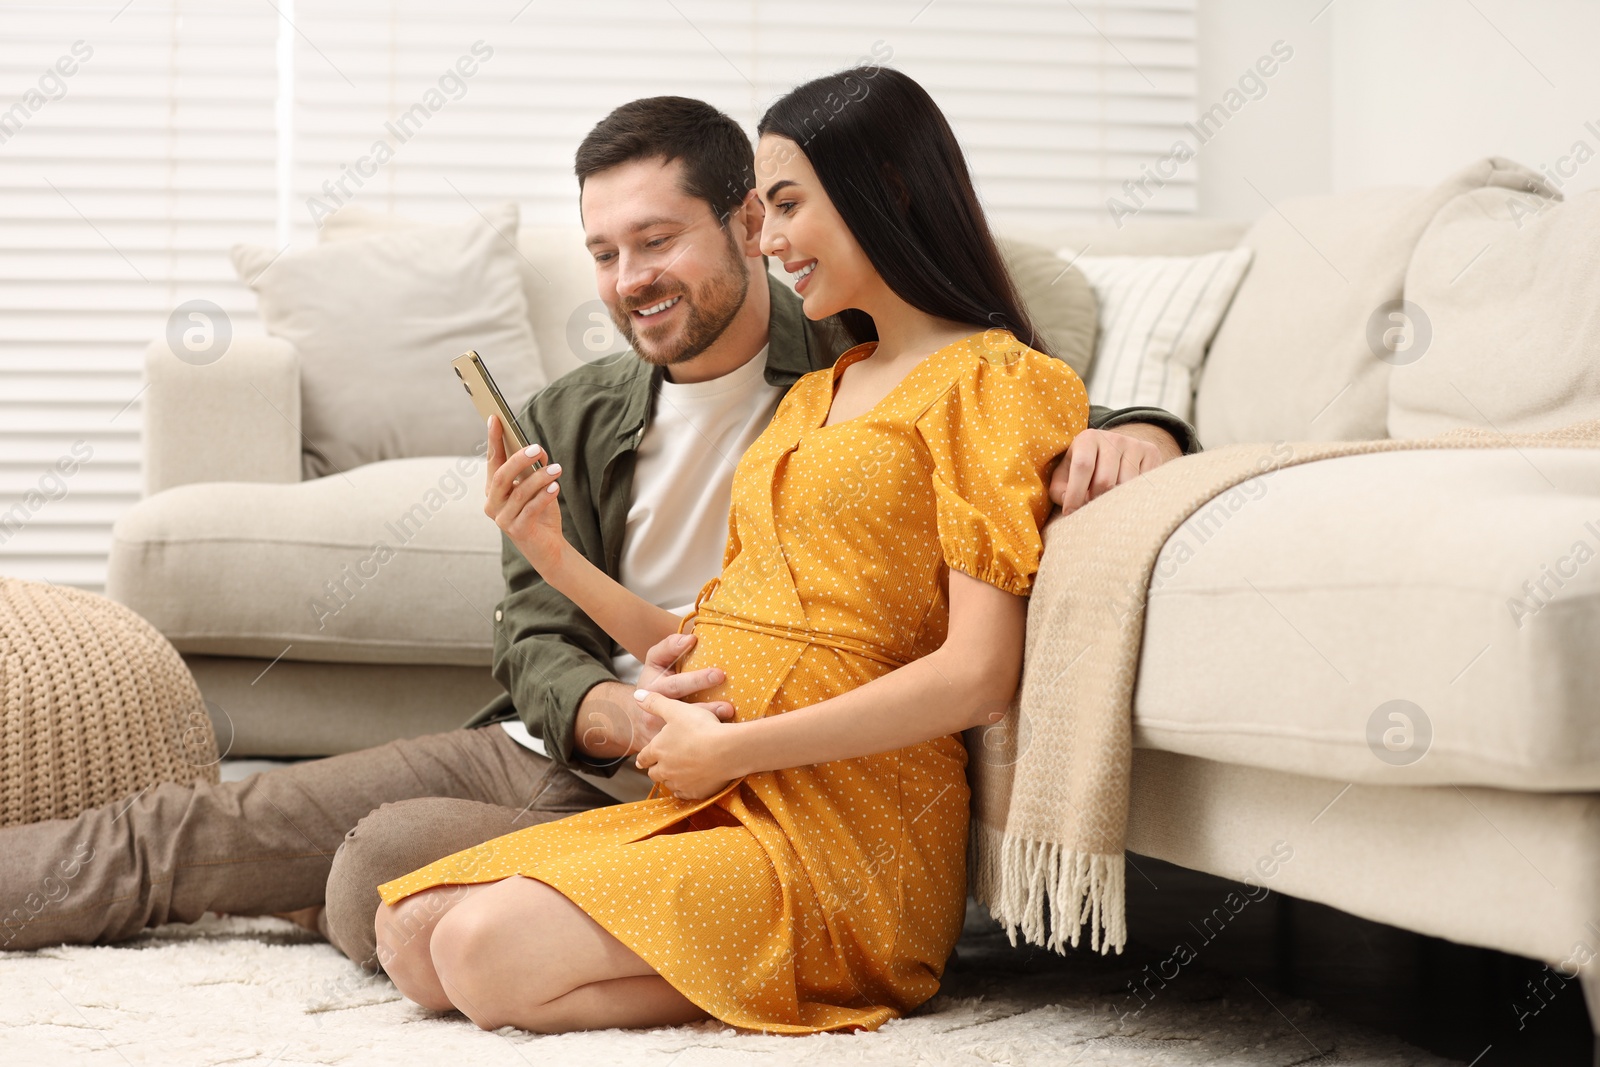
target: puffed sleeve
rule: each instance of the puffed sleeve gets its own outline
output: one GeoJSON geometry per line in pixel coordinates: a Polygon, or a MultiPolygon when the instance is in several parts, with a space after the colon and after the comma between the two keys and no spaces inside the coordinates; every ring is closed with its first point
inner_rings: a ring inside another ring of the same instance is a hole
{"type": "Polygon", "coordinates": [[[1008,345],[985,344],[971,366],[914,423],[932,461],[938,537],[947,566],[1019,596],[1030,592],[1043,548],[1040,529],[1053,507],[1046,490],[1055,461],[1087,426],[1089,406],[1086,390],[1076,373],[1065,363],[1011,340],[1008,345]]]}

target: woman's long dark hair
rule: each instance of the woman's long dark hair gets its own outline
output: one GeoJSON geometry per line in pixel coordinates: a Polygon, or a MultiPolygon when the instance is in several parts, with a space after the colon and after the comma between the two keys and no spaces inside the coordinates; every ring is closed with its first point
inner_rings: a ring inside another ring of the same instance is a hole
{"type": "MultiPolygon", "coordinates": [[[[955,321],[1008,329],[1023,343],[1038,349],[1041,345],[1004,264],[975,193],[964,155],[945,117],[925,90],[910,77],[890,67],[858,66],[804,83],[770,106],[756,127],[759,135],[770,133],[793,140],[805,153],[830,199],[875,269],[894,293],[920,311],[955,321]]],[[[846,309],[838,317],[858,343],[877,339],[877,330],[869,315],[858,309],[846,309]]],[[[758,190],[770,180],[757,175],[758,190]]]]}

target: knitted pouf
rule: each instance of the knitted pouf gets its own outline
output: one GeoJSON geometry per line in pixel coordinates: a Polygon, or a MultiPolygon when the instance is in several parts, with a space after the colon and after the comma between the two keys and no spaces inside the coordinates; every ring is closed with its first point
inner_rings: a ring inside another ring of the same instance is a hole
{"type": "Polygon", "coordinates": [[[141,616],[109,599],[72,588],[0,577],[0,827],[76,815],[88,808],[133,795],[160,782],[219,782],[217,745],[209,714],[193,677],[172,645],[141,616]]]}

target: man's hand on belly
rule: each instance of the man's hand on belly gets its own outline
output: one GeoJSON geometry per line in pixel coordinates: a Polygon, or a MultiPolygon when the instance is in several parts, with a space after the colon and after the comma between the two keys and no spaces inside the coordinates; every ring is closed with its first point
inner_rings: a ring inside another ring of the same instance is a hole
{"type": "MultiPolygon", "coordinates": [[[[681,701],[723,682],[727,676],[720,667],[708,667],[685,673],[676,673],[675,664],[693,648],[696,639],[694,634],[672,634],[651,647],[644,661],[637,687],[617,682],[602,683],[591,688],[582,701],[574,726],[574,749],[597,761],[615,760],[636,754],[656,736],[663,724],[661,719],[642,708],[633,696],[634,689],[644,689],[681,701]]],[[[709,701],[701,705],[726,723],[734,718],[734,706],[728,701],[709,701]]]]}

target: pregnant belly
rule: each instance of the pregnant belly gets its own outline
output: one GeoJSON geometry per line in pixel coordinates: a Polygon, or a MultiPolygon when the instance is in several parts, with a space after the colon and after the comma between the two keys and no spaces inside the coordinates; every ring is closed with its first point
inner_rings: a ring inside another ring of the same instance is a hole
{"type": "Polygon", "coordinates": [[[735,706],[735,721],[747,721],[818,703],[864,684],[891,671],[893,666],[857,653],[798,638],[782,637],[700,617],[695,618],[694,632],[699,640],[679,669],[686,672],[712,666],[721,667],[727,675],[723,683],[693,695],[692,701],[727,700],[735,706]]]}

